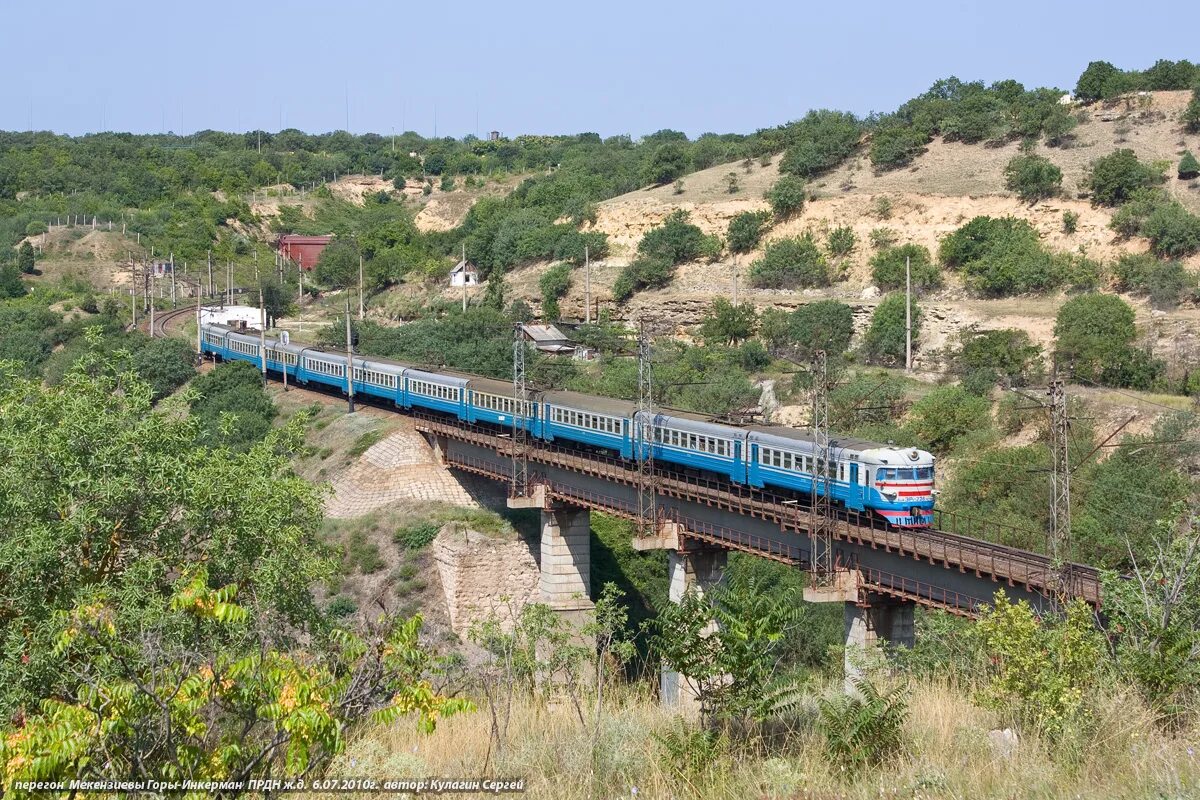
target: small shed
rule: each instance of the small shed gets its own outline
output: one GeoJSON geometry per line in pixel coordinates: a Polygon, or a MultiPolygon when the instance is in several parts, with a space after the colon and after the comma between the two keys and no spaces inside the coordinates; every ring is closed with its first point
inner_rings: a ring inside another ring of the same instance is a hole
{"type": "Polygon", "coordinates": [[[523,324],[521,328],[523,335],[541,352],[558,355],[575,355],[576,345],[556,326],[552,324],[523,324]]]}
{"type": "Polygon", "coordinates": [[[479,282],[479,274],[478,269],[464,258],[450,271],[450,285],[453,287],[476,286],[479,282]]]}
{"type": "Polygon", "coordinates": [[[279,237],[277,244],[278,252],[285,258],[298,264],[307,271],[314,268],[323,250],[333,239],[333,235],[308,236],[293,234],[286,234],[279,237]]]}

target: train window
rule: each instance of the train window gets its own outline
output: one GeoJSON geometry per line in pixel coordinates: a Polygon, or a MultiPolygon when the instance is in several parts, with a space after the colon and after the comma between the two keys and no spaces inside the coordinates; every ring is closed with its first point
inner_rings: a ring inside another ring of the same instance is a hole
{"type": "Polygon", "coordinates": [[[890,479],[891,475],[891,470],[885,468],[881,468],[876,471],[877,480],[882,482],[890,479]]]}
{"type": "Polygon", "coordinates": [[[918,478],[921,479],[932,479],[933,475],[933,467],[923,467],[921,468],[917,468],[918,478]]]}

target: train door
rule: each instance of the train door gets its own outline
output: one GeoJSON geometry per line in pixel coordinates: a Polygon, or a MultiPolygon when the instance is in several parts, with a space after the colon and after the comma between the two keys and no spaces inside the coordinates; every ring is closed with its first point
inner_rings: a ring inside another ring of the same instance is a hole
{"type": "Polygon", "coordinates": [[[850,462],[849,467],[849,475],[846,506],[854,510],[863,510],[864,482],[867,469],[858,463],[850,462]]]}

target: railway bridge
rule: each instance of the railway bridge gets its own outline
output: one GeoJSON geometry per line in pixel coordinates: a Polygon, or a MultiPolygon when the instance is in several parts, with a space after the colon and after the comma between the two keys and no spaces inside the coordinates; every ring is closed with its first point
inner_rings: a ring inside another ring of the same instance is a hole
{"type": "MultiPolygon", "coordinates": [[[[891,528],[874,516],[838,510],[827,524],[832,544],[833,579],[805,591],[806,600],[844,604],[848,676],[854,669],[853,651],[884,639],[897,644],[913,643],[913,609],[918,605],[974,618],[999,589],[1044,611],[1061,591],[1099,607],[1101,597],[1099,570],[1072,563],[1059,571],[1048,557],[1001,543],[1029,533],[936,510],[932,529],[891,528]]],[[[634,540],[635,549],[667,549],[671,599],[678,602],[689,589],[702,592],[720,580],[729,551],[746,552],[805,569],[812,567],[812,515],[792,498],[728,482],[658,467],[653,482],[658,514],[655,528],[634,540]]],[[[645,486],[637,469],[624,461],[595,452],[539,442],[524,447],[523,456],[529,463],[529,488],[523,497],[510,497],[509,506],[541,510],[541,600],[567,615],[591,607],[589,514],[592,509],[628,519],[639,519],[639,494],[645,486]]],[[[516,442],[493,429],[416,411],[415,422],[447,467],[504,482],[512,481],[516,442]]],[[[679,675],[663,674],[663,696],[666,703],[681,700],[679,675]]]]}

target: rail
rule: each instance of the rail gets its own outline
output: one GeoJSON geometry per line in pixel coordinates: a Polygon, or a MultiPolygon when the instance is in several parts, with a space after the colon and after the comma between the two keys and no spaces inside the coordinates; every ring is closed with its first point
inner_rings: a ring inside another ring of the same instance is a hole
{"type": "MultiPolygon", "coordinates": [[[[1038,591],[1050,591],[1056,573],[1048,557],[1003,544],[982,540],[939,528],[919,529],[894,528],[875,517],[851,511],[839,511],[832,531],[836,539],[904,555],[948,569],[955,568],[1038,591]]],[[[672,470],[659,471],[659,494],[777,522],[783,531],[807,532],[808,511],[793,499],[772,492],[672,470]]],[[[529,450],[530,461],[631,485],[638,479],[628,464],[607,454],[539,443],[529,450]]],[[[494,450],[499,456],[512,457],[512,441],[484,427],[414,410],[419,429],[494,450]]],[[[747,545],[737,532],[720,536],[704,529],[705,523],[691,521],[698,529],[688,531],[688,536],[784,560],[793,560],[798,557],[779,543],[747,545]]],[[[1099,572],[1090,566],[1074,564],[1070,567],[1076,594],[1095,606],[1100,604],[1099,572]]],[[[962,515],[938,512],[935,521],[948,522],[958,529],[1024,536],[1031,532],[990,523],[975,525],[962,515]]],[[[592,506],[623,516],[632,514],[626,503],[611,497],[612,504],[592,506]]],[[[560,484],[553,491],[562,501],[587,500],[569,495],[560,484]]],[[[506,479],[492,468],[488,477],[506,479]]]]}

